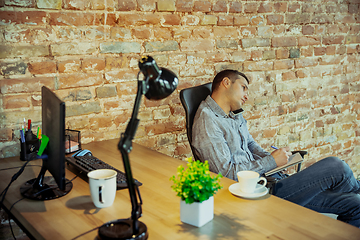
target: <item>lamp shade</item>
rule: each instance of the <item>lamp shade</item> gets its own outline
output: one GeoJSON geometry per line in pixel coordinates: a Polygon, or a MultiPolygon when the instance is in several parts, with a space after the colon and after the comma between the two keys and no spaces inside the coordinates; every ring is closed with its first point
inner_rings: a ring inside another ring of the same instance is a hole
{"type": "Polygon", "coordinates": [[[161,73],[157,78],[149,79],[149,88],[146,94],[145,93],[146,98],[147,98],[151,100],[157,100],[165,98],[169,96],[176,88],[178,84],[178,79],[175,74],[171,71],[167,69],[161,67],[160,71],[161,73]]]}
{"type": "Polygon", "coordinates": [[[142,72],[147,79],[148,77],[147,88],[146,92],[144,96],[150,100],[159,100],[167,97],[175,90],[178,85],[178,79],[176,75],[172,71],[165,68],[159,68],[153,58],[149,56],[144,56],[139,62],[139,67],[142,72]]]}

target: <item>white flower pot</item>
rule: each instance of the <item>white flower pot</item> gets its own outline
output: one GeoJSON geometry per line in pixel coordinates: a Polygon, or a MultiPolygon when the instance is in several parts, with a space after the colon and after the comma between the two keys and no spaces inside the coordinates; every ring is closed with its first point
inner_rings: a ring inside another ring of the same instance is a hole
{"type": "Polygon", "coordinates": [[[214,215],[214,200],[212,195],[208,200],[201,202],[203,203],[195,202],[191,204],[186,204],[184,200],[180,200],[180,220],[185,223],[198,227],[202,226],[213,219],[214,215]]]}

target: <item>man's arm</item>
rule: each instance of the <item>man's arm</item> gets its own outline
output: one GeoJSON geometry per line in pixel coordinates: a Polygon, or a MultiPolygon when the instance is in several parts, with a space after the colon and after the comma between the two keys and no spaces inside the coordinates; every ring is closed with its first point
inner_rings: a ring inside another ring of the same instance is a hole
{"type": "Polygon", "coordinates": [[[268,156],[270,153],[264,150],[253,138],[249,132],[248,137],[248,146],[251,152],[258,157],[261,158],[268,156]]]}
{"type": "MultiPolygon", "coordinates": [[[[271,154],[275,161],[278,167],[284,165],[288,162],[288,158],[292,155],[289,147],[284,147],[286,148],[281,148],[274,151],[271,154]]],[[[255,155],[256,156],[264,158],[270,154],[267,152],[256,143],[250,134],[249,133],[250,138],[249,139],[249,143],[248,145],[250,150],[253,154],[256,159],[255,155]]]]}
{"type": "MultiPolygon", "coordinates": [[[[273,157],[268,153],[261,152],[260,156],[255,158],[251,156],[249,149],[242,149],[241,143],[236,141],[242,141],[240,136],[229,136],[229,133],[225,133],[224,130],[216,120],[215,118],[201,116],[194,122],[193,133],[193,146],[201,160],[209,160],[210,171],[218,173],[220,172],[227,177],[235,180],[237,179],[236,172],[243,170],[252,170],[260,173],[261,174],[276,167],[276,164],[273,157]]],[[[236,130],[237,135],[239,134],[236,130]]]]}

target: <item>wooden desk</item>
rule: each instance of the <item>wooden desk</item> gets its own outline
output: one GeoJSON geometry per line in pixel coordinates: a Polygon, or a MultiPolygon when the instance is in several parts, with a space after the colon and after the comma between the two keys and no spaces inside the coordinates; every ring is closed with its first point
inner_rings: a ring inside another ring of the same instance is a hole
{"type": "MultiPolygon", "coordinates": [[[[134,177],[143,183],[140,190],[143,201],[143,216],[139,219],[147,225],[150,239],[188,239],[289,239],[293,240],[316,239],[360,239],[360,229],[270,195],[256,200],[248,200],[233,196],[227,189],[234,181],[224,178],[221,181],[224,187],[214,196],[214,219],[202,227],[198,228],[181,223],[179,213],[179,199],[171,189],[172,182],[168,179],[176,173],[177,166],[186,163],[138,145],[134,143],[134,148],[130,155],[131,164],[134,177]]],[[[113,206],[103,209],[96,209],[92,203],[88,187],[88,183],[77,177],[73,182],[74,186],[69,194],[56,200],[40,202],[25,199],[15,204],[11,212],[24,227],[37,239],[96,239],[97,230],[81,235],[111,220],[130,217],[131,206],[127,189],[118,191],[113,206]]],[[[91,150],[94,156],[96,156],[123,171],[123,166],[120,153],[117,149],[117,139],[87,144],[83,147],[91,150]]],[[[29,166],[8,191],[4,204],[7,209],[21,197],[19,190],[20,185],[27,180],[36,177],[41,167],[29,166]]],[[[17,169],[1,171],[0,176],[0,192],[4,189],[17,169]]],[[[20,166],[24,163],[16,158],[0,159],[0,169],[15,166],[20,166]]],[[[72,179],[75,175],[67,170],[67,178],[72,179]]],[[[30,164],[42,164],[37,159],[30,164]]]]}

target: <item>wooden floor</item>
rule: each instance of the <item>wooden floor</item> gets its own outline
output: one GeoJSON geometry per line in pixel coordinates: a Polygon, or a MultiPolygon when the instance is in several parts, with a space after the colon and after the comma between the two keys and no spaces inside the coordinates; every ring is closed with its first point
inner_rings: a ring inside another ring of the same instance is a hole
{"type": "Polygon", "coordinates": [[[30,239],[12,219],[9,220],[8,215],[3,211],[5,210],[0,209],[0,220],[1,218],[0,227],[0,240],[14,240],[12,233],[13,231],[15,238],[16,236],[16,240],[30,240],[30,239]],[[10,226],[11,223],[11,228],[10,226]],[[10,221],[10,225],[9,223],[10,221]],[[12,231],[11,229],[12,227],[12,231]]]}

